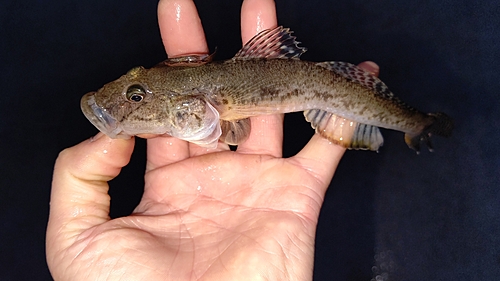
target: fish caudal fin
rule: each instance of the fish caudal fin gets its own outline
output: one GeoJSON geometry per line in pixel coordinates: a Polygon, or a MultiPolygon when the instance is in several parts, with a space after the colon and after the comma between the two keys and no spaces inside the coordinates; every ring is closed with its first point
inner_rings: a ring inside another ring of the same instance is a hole
{"type": "Polygon", "coordinates": [[[303,111],[307,121],[311,122],[311,126],[315,129],[318,134],[332,142],[350,149],[369,150],[378,151],[379,147],[383,145],[383,138],[378,127],[355,122],[322,110],[316,109],[303,111]]]}
{"type": "Polygon", "coordinates": [[[448,116],[443,113],[439,112],[437,113],[429,113],[428,115],[434,119],[432,123],[423,129],[419,134],[413,135],[409,134],[405,134],[405,141],[409,147],[415,150],[418,154],[420,151],[420,143],[424,141],[429,149],[432,153],[433,149],[430,139],[431,135],[436,135],[446,137],[450,137],[454,126],[453,120],[448,116]]]}

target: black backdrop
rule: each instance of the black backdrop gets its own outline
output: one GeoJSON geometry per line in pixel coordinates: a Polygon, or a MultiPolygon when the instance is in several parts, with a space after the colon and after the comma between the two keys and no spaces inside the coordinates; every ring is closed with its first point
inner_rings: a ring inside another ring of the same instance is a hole
{"type": "MultiPolygon", "coordinates": [[[[423,152],[419,157],[405,146],[402,134],[384,130],[385,144],[380,153],[351,151],[346,153],[328,191],[319,222],[316,244],[315,280],[369,280],[378,276],[379,280],[497,280],[500,275],[500,156],[499,152],[500,120],[498,93],[500,69],[500,5],[497,0],[399,1],[395,0],[319,1],[277,0],[279,23],[293,29],[298,39],[310,50],[301,58],[313,61],[336,60],[357,63],[366,60],[376,61],[381,67],[381,77],[402,100],[424,111],[445,111],[455,118],[456,129],[451,139],[434,139],[436,153],[423,152]]],[[[86,92],[97,89],[137,65],[149,67],[165,58],[156,21],[156,1],[120,0],[54,1],[34,1],[2,0],[0,4],[0,242],[0,280],[51,280],[45,263],[44,246],[52,167],[58,152],[95,134],[96,130],[79,111],[79,99],[86,92]]],[[[239,27],[240,1],[196,1],[211,50],[218,46],[218,59],[230,58],[240,48],[239,27]]],[[[145,157],[145,142],[138,142],[131,163],[111,185],[112,217],[129,214],[140,198],[145,157]]],[[[304,145],[313,132],[300,114],[289,114],[285,121],[285,155],[293,155],[304,145]]]]}

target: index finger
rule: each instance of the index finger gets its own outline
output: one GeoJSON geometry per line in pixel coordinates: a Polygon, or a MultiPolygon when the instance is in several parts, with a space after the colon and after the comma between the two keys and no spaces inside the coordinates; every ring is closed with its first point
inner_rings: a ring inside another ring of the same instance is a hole
{"type": "Polygon", "coordinates": [[[158,5],[158,18],[161,36],[165,49],[169,57],[173,57],[188,54],[203,54],[208,53],[208,47],[205,38],[205,36],[195,4],[192,0],[161,0],[158,5]]]}

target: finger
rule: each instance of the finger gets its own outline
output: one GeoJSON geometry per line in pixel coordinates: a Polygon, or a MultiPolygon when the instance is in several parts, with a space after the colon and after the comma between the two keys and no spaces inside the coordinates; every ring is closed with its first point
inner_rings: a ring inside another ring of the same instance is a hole
{"type": "Polygon", "coordinates": [[[369,72],[370,73],[375,76],[378,76],[379,74],[380,69],[378,65],[374,62],[370,61],[366,61],[361,63],[357,66],[369,72]]]}
{"type": "MultiPolygon", "coordinates": [[[[333,176],[334,172],[338,165],[346,149],[336,144],[333,144],[326,139],[317,134],[315,134],[308,143],[294,158],[300,162],[300,164],[310,171],[315,173],[316,178],[324,183],[325,190],[333,176]]],[[[358,66],[373,74],[378,76],[379,70],[378,65],[370,61],[359,64],[358,66]]]]}
{"type": "Polygon", "coordinates": [[[198,13],[193,0],[161,0],[158,5],[158,17],[161,36],[166,51],[169,57],[173,57],[185,54],[204,54],[208,53],[208,47],[206,42],[204,33],[198,13]]]}
{"type": "Polygon", "coordinates": [[[160,136],[155,134],[138,134],[136,137],[147,139],[147,152],[148,156],[146,166],[146,172],[153,170],[166,164],[176,162],[184,159],[188,157],[189,155],[188,143],[180,140],[176,138],[165,135],[160,136]]]}
{"type": "Polygon", "coordinates": [[[241,13],[241,25],[242,43],[244,44],[257,34],[263,30],[276,27],[277,25],[277,20],[275,4],[274,0],[244,0],[242,4],[241,13]]]}
{"type": "Polygon", "coordinates": [[[193,143],[189,143],[189,148],[190,156],[193,157],[209,153],[224,151],[225,151],[229,150],[229,146],[227,144],[220,142],[218,142],[216,148],[209,148],[200,146],[193,143]]]}
{"type": "Polygon", "coordinates": [[[134,145],[134,138],[128,140],[118,139],[111,139],[100,132],[94,139],[85,141],[75,146],[62,151],[56,161],[53,177],[51,196],[49,221],[47,231],[47,238],[48,248],[52,245],[60,249],[72,243],[76,237],[84,231],[109,220],[110,198],[108,194],[108,181],[117,176],[122,168],[129,162],[134,145]]]}
{"type": "Polygon", "coordinates": [[[283,122],[284,114],[276,114],[274,115],[265,115],[253,117],[250,118],[251,124],[251,131],[248,139],[239,145],[236,152],[248,154],[259,154],[270,155],[276,157],[282,157],[283,129],[283,122]]]}
{"type": "Polygon", "coordinates": [[[189,148],[187,142],[173,137],[167,136],[161,136],[153,138],[147,140],[147,155],[146,172],[150,171],[169,164],[184,160],[189,157],[189,148]]]}
{"type": "MultiPolygon", "coordinates": [[[[282,153],[283,131],[283,114],[275,114],[277,115],[260,116],[251,118],[251,132],[249,138],[238,147],[237,151],[243,153],[267,154],[277,157],[281,157],[282,153]]],[[[242,5],[241,14],[241,24],[242,42],[244,44],[259,32],[266,29],[277,27],[277,21],[275,4],[273,0],[245,0],[242,5]]]]}
{"type": "MultiPolygon", "coordinates": [[[[208,53],[208,48],[205,39],[204,32],[195,6],[192,0],[161,0],[158,5],[158,18],[161,36],[166,51],[169,57],[174,57],[185,54],[208,53]]],[[[148,139],[147,150],[147,159],[146,171],[149,171],[190,157],[188,142],[171,137],[158,137],[156,138],[148,139]]]]}

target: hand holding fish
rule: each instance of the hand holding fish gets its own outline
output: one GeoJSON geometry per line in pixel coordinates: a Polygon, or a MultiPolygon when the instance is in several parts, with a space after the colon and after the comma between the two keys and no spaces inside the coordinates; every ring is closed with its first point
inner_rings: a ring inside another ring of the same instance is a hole
{"type": "MultiPolygon", "coordinates": [[[[227,144],[219,142],[216,148],[204,148],[177,138],[164,136],[148,139],[147,163],[143,198],[131,216],[109,220],[110,201],[107,182],[118,175],[122,167],[129,162],[135,139],[112,139],[100,133],[90,141],[83,142],[62,152],[56,162],[51,200],[51,208],[47,234],[47,259],[51,272],[56,280],[112,280],[119,279],[142,280],[307,280],[312,278],[316,224],[326,190],[345,149],[316,134],[296,156],[286,159],[282,158],[282,114],[250,117],[252,129],[247,139],[239,145],[235,152],[229,150],[227,144]]],[[[161,0],[158,9],[160,28],[168,56],[207,53],[207,48],[194,3],[190,0],[161,0]]],[[[259,31],[277,26],[274,2],[270,0],[244,0],[242,10],[242,38],[244,43],[259,31]]],[[[377,75],[378,67],[372,63],[363,63],[360,67],[377,75]]]]}

